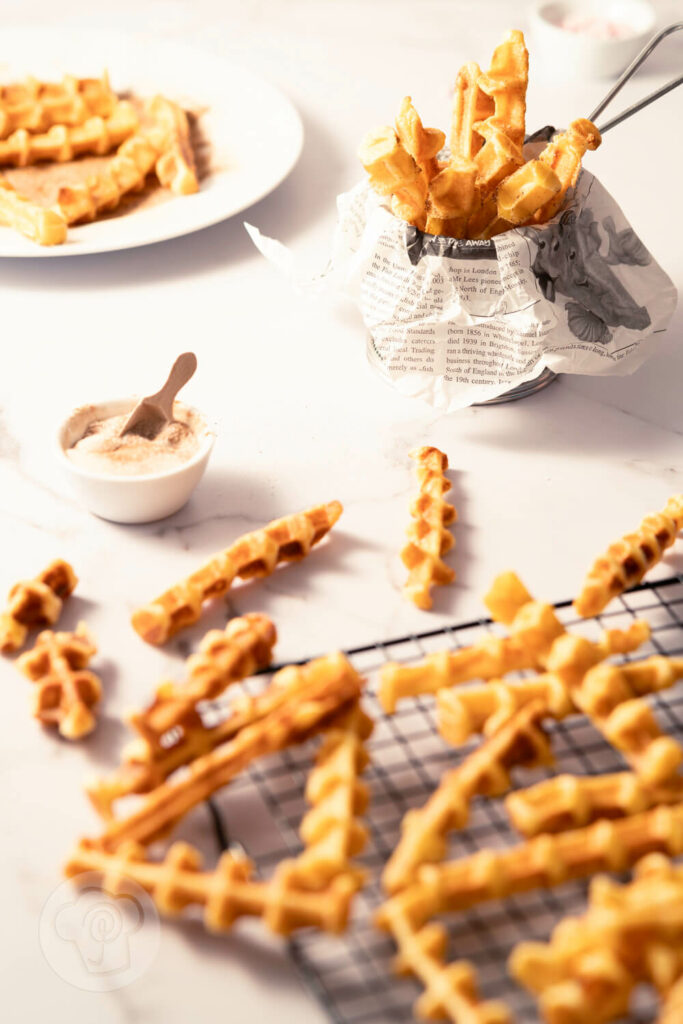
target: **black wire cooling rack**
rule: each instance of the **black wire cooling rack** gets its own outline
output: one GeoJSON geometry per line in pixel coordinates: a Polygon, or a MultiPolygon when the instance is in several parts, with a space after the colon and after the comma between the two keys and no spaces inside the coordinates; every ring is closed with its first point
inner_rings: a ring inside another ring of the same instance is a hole
{"type": "MultiPolygon", "coordinates": [[[[433,699],[415,698],[402,701],[393,717],[383,714],[376,696],[376,671],[387,661],[409,662],[446,647],[454,649],[474,643],[486,633],[503,634],[499,626],[487,618],[363,646],[345,652],[359,672],[369,679],[363,703],[376,725],[368,746],[371,761],[363,776],[370,788],[370,805],[365,819],[371,837],[358,862],[368,870],[368,885],[357,895],[349,931],[340,937],[301,931],[288,947],[307,985],[335,1024],[386,1024],[413,1020],[412,1006],[420,991],[416,982],[392,973],[393,942],[372,925],[373,912],[383,898],[378,874],[399,839],[401,818],[409,808],[422,805],[436,786],[444,770],[458,764],[478,744],[475,740],[453,749],[436,734],[433,699]]],[[[538,1022],[534,1000],[507,975],[506,962],[513,947],[521,940],[546,940],[557,920],[585,909],[587,883],[569,883],[552,890],[542,890],[486,904],[446,919],[450,937],[449,959],[465,958],[476,967],[483,997],[505,999],[520,1024],[538,1022]]],[[[233,839],[244,842],[259,871],[267,876],[278,861],[301,851],[298,827],[306,808],[303,793],[311,762],[311,745],[305,745],[257,762],[230,790],[238,788],[253,820],[258,820],[258,802],[274,824],[270,846],[257,851],[235,826],[228,803],[210,802],[218,840],[223,848],[233,839]]],[[[603,628],[624,627],[641,616],[651,624],[651,640],[629,658],[683,653],[683,575],[640,585],[618,599],[597,619],[578,620],[568,600],[555,605],[562,622],[577,632],[596,640],[603,628]]],[[[582,715],[548,725],[556,760],[555,773],[594,774],[624,768],[624,762],[582,715]]],[[[452,835],[448,857],[465,856],[482,848],[512,845],[521,840],[509,823],[501,799],[476,798],[468,826],[452,835]]],[[[650,698],[658,720],[669,733],[683,735],[683,685],[650,698]]],[[[645,991],[639,994],[629,1022],[651,1021],[654,1003],[645,991]]],[[[553,773],[547,770],[518,769],[514,776],[516,785],[526,786],[553,773]]],[[[246,687],[261,688],[254,679],[246,687]]]]}

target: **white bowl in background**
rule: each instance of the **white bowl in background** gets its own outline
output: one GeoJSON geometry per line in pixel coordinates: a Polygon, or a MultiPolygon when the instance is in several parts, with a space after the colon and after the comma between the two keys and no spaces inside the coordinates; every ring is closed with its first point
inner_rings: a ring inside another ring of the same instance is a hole
{"type": "Polygon", "coordinates": [[[654,33],[656,18],[654,7],[646,0],[547,0],[535,6],[531,13],[531,35],[534,58],[544,65],[546,70],[567,77],[569,73],[577,79],[586,77],[601,78],[615,77],[623,71],[654,33]],[[609,23],[621,27],[623,32],[616,36],[601,36],[588,30],[578,31],[562,26],[569,20],[577,24],[583,21],[587,27],[590,22],[609,23]]]}
{"type": "Polygon", "coordinates": [[[138,399],[129,397],[90,404],[76,409],[60,426],[57,436],[59,460],[79,500],[95,515],[108,520],[121,523],[144,523],[164,518],[179,510],[187,501],[204,473],[215,439],[215,433],[206,424],[204,418],[198,410],[193,410],[204,426],[199,438],[199,451],[188,460],[154,473],[128,476],[94,472],[77,465],[66,455],[66,450],[82,437],[89,424],[95,420],[123,414],[132,410],[138,399]]]}

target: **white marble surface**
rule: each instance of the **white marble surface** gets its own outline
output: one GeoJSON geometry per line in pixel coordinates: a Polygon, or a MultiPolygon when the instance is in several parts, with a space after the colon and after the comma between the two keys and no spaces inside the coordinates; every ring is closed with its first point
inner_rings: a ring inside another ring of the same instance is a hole
{"type": "MultiPolygon", "coordinates": [[[[388,390],[366,366],[364,332],[356,311],[329,298],[303,300],[257,255],[238,218],[190,237],[133,252],[66,260],[0,262],[4,366],[0,379],[0,528],[3,538],[0,587],[31,573],[56,554],[72,560],[82,581],[62,621],[68,626],[85,617],[99,641],[98,664],[106,689],[101,725],[88,741],[71,747],[44,733],[29,716],[27,686],[5,662],[0,667],[5,706],[0,727],[0,789],[2,803],[0,975],[5,1019],[13,1024],[184,1024],[188,1021],[274,1020],[312,1024],[323,1019],[276,945],[240,937],[207,938],[198,926],[164,926],[159,955],[142,978],[118,992],[98,995],[77,990],[57,978],[40,954],[37,923],[41,907],[60,880],[59,865],[75,837],[96,827],[80,786],[85,773],[111,768],[126,732],[118,720],[124,708],[140,702],[164,673],[179,673],[179,654],[146,648],[127,624],[131,609],[247,529],[311,503],[338,497],[346,510],[333,538],[303,563],[230,593],[230,611],[265,610],[280,632],[278,659],[298,658],[478,615],[480,595],[495,572],[514,566],[537,593],[556,600],[572,595],[587,565],[606,543],[683,486],[682,312],[678,311],[660,353],[632,377],[621,379],[564,378],[537,397],[507,406],[473,409],[445,418],[388,390]],[[76,403],[155,387],[173,356],[189,346],[197,352],[200,369],[186,396],[218,422],[220,434],[209,470],[191,502],[171,520],[144,527],[121,527],[93,518],[71,499],[52,456],[55,424],[76,403]],[[399,595],[403,573],[398,556],[413,481],[406,451],[418,443],[434,443],[449,453],[458,515],[455,586],[439,591],[431,616],[409,607],[399,595]]],[[[103,25],[189,41],[245,63],[277,84],[299,105],[307,138],[301,162],[283,187],[248,212],[248,220],[300,251],[312,268],[323,263],[334,218],[334,197],[358,178],[355,148],[366,127],[388,120],[400,96],[409,91],[428,121],[446,122],[449,79],[462,61],[485,56],[505,28],[523,23],[512,4],[497,2],[233,2],[78,4],[69,0],[58,7],[19,0],[3,5],[4,19],[19,24],[35,18],[69,29],[103,25]]],[[[590,162],[678,287],[683,281],[680,211],[670,186],[683,159],[679,91],[611,134],[590,162]]],[[[592,108],[605,83],[531,80],[529,124],[558,123],[592,108]]],[[[666,80],[681,63],[681,43],[673,41],[648,75],[626,91],[625,101],[666,80]]],[[[680,552],[659,569],[683,568],[680,552]]],[[[209,824],[199,813],[193,827],[200,837],[209,824]]],[[[679,5],[659,4],[663,21],[679,5]]],[[[224,608],[205,621],[218,624],[224,608]]]]}

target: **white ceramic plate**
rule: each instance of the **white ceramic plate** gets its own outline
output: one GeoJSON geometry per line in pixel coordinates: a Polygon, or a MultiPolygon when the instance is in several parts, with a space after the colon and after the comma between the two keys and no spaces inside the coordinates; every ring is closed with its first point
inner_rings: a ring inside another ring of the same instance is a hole
{"type": "Polygon", "coordinates": [[[201,182],[200,192],[124,215],[70,228],[65,244],[44,248],[0,226],[0,257],[53,257],[88,254],[137,247],[193,232],[236,214],[270,193],[289,173],[299,157],[303,141],[302,123],[294,107],[276,88],[242,68],[200,50],[178,44],[122,34],[21,28],[2,31],[0,46],[0,82],[17,80],[29,74],[44,80],[59,80],[66,71],[81,77],[98,76],[106,67],[116,92],[131,89],[142,96],[159,93],[208,111],[202,117],[202,129],[212,145],[212,161],[217,169],[201,182]]]}

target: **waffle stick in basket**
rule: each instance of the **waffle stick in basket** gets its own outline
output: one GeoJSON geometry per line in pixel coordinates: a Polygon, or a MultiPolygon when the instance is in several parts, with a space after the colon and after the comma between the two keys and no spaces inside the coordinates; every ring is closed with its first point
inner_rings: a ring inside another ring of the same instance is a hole
{"type": "MultiPolygon", "coordinates": [[[[650,637],[650,630],[646,621],[636,620],[625,630],[606,630],[596,643],[580,637],[573,637],[566,641],[563,634],[552,643],[561,643],[565,652],[565,659],[562,672],[546,672],[526,679],[512,681],[493,679],[485,685],[465,688],[455,687],[439,689],[436,695],[437,721],[440,734],[451,744],[458,746],[475,734],[491,735],[520,708],[535,700],[543,701],[546,716],[559,720],[579,711],[570,694],[570,684],[576,684],[590,667],[613,654],[622,654],[634,651],[650,637]]],[[[652,691],[646,687],[650,677],[643,674],[641,693],[651,692],[662,687],[656,674],[652,678],[652,691]]],[[[552,645],[547,658],[552,658],[552,645]]],[[[656,664],[656,659],[650,659],[648,663],[656,664]]]]}
{"type": "Polygon", "coordinates": [[[506,810],[514,827],[527,838],[544,833],[554,833],[581,827],[603,818],[612,819],[631,816],[663,804],[675,804],[683,801],[683,780],[679,775],[659,786],[646,786],[634,772],[625,771],[592,776],[558,775],[521,790],[510,793],[505,801],[506,810]]]}
{"type": "Polygon", "coordinates": [[[417,462],[417,474],[419,485],[419,496],[412,502],[410,510],[412,521],[407,531],[409,542],[401,551],[402,561],[410,573],[403,589],[404,594],[420,608],[427,610],[433,605],[430,590],[433,585],[443,585],[453,581],[455,575],[454,570],[443,563],[442,556],[455,545],[453,535],[445,528],[456,520],[456,509],[442,497],[452,487],[445,475],[448,464],[447,456],[436,448],[426,446],[412,451],[409,456],[417,462]]]}
{"type": "Polygon", "coordinates": [[[584,618],[599,614],[613,598],[640,581],[651,567],[660,561],[666,549],[673,544],[678,534],[683,528],[683,495],[674,495],[669,500],[663,511],[646,516],[634,533],[627,534],[609,547],[606,553],[595,561],[585,580],[581,591],[574,602],[575,611],[584,618]]]}
{"type": "Polygon", "coordinates": [[[30,78],[22,83],[0,86],[0,139],[4,139],[19,128],[35,133],[44,132],[55,124],[71,126],[81,124],[93,116],[109,117],[116,106],[117,97],[110,87],[106,72],[101,79],[78,79],[73,76],[65,76],[61,83],[46,83],[30,78]]]}
{"type": "Polygon", "coordinates": [[[5,140],[0,142],[0,166],[12,165],[18,167],[23,167],[43,161],[63,163],[85,154],[105,155],[135,133],[140,122],[132,104],[127,101],[119,101],[107,118],[96,116],[74,126],[56,124],[43,134],[32,134],[25,129],[18,129],[5,140]]]}
{"type": "Polygon", "coordinates": [[[85,626],[81,622],[75,632],[60,632],[44,631],[39,634],[33,648],[19,657],[15,666],[34,683],[32,690],[32,715],[45,725],[57,725],[60,733],[65,739],[74,740],[83,737],[94,729],[96,722],[92,709],[100,700],[102,687],[99,678],[85,668],[97,649],[85,626]]]}
{"type": "Polygon", "coordinates": [[[226,931],[242,916],[260,917],[268,928],[277,934],[287,936],[301,927],[313,927],[339,934],[346,926],[351,901],[356,888],[353,879],[346,875],[333,878],[324,888],[313,891],[299,888],[297,867],[293,861],[282,861],[269,881],[254,881],[253,865],[247,857],[230,852],[224,853],[213,871],[202,871],[201,855],[190,844],[178,842],[171,846],[162,862],[148,861],[145,847],[135,843],[125,843],[116,852],[106,853],[81,842],[65,865],[66,876],[77,879],[80,874],[95,872],[102,876],[104,889],[114,895],[127,892],[127,885],[131,880],[150,894],[158,910],[165,916],[177,916],[189,905],[203,906],[205,926],[212,932],[226,931]]]}
{"type": "Polygon", "coordinates": [[[103,833],[94,843],[101,849],[114,850],[129,839],[146,844],[163,835],[191,809],[228,783],[256,758],[276,752],[305,740],[319,731],[337,713],[359,697],[363,681],[342,654],[333,654],[313,661],[297,669],[295,677],[300,686],[292,685],[286,702],[264,718],[244,727],[231,739],[191,762],[188,773],[179,778],[167,780],[142,799],[138,807],[127,817],[108,822],[103,833]]]}
{"type": "Polygon", "coordinates": [[[454,1024],[512,1024],[512,1014],[502,1002],[482,1002],[478,995],[475,972],[467,961],[446,962],[448,935],[444,926],[435,922],[425,924],[420,920],[416,921],[408,910],[395,899],[381,906],[376,919],[377,926],[391,933],[399,951],[394,961],[394,971],[400,975],[413,974],[424,987],[424,991],[414,1004],[414,1015],[421,1020],[447,1019],[454,1024]]]}
{"type": "Polygon", "coordinates": [[[494,734],[471,753],[455,768],[445,773],[435,791],[421,808],[407,811],[401,825],[401,838],[383,871],[382,880],[386,892],[395,893],[413,881],[418,868],[424,863],[442,860],[446,853],[446,837],[450,831],[464,827],[468,820],[471,801],[476,795],[499,796],[510,787],[509,768],[518,765],[533,767],[552,763],[552,756],[548,742],[538,723],[545,710],[543,702],[537,701],[522,708],[494,734]]]}
{"type": "Polygon", "coordinates": [[[204,601],[224,595],[236,577],[246,579],[266,576],[272,573],[279,563],[300,560],[327,534],[342,513],[342,505],[334,501],[272,522],[260,530],[244,535],[186,579],[165,592],[154,601],[133,613],[132,624],[139,635],[149,643],[162,644],[183,628],[199,620],[204,601]]]}
{"type": "Polygon", "coordinates": [[[316,757],[316,763],[307,780],[306,797],[311,807],[302,820],[299,833],[306,847],[295,860],[300,884],[305,889],[318,889],[328,885],[335,878],[345,875],[361,884],[364,875],[350,860],[364,849],[367,841],[367,829],[358,819],[367,810],[369,791],[359,778],[369,761],[365,743],[373,730],[373,723],[356,701],[350,709],[339,716],[323,733],[323,741],[316,757]]]}
{"type": "Polygon", "coordinates": [[[679,871],[661,854],[652,854],[638,863],[632,883],[619,885],[605,878],[596,878],[591,885],[588,910],[580,918],[567,918],[556,927],[549,943],[522,942],[514,949],[510,962],[511,974],[540,998],[540,1007],[545,1020],[553,1024],[580,1024],[587,1020],[600,1024],[627,1014],[632,993],[636,985],[644,981],[668,988],[682,967],[683,939],[683,886],[679,871]]]}
{"type": "MultiPolygon", "coordinates": [[[[61,559],[55,559],[34,579],[15,583],[8,594],[6,610],[0,614],[0,652],[11,653],[20,649],[25,642],[30,629],[44,627],[55,623],[60,615],[63,602],[73,591],[78,581],[70,564],[61,559]]],[[[0,208],[2,193],[0,189],[0,208]]]]}

